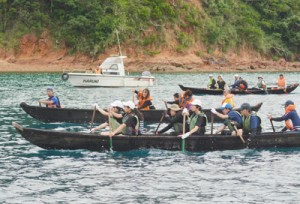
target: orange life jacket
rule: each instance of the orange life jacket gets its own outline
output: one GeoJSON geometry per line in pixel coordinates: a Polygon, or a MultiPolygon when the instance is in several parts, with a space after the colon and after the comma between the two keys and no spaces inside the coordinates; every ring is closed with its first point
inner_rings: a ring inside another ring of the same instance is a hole
{"type": "Polygon", "coordinates": [[[181,107],[179,108],[185,108],[190,109],[190,105],[193,100],[194,102],[194,97],[193,96],[188,100],[186,102],[184,106],[184,104],[185,98],[181,98],[179,106],[181,107]]]}
{"type": "Polygon", "coordinates": [[[96,74],[101,74],[101,72],[100,68],[96,68],[95,71],[96,74]]]}
{"type": "Polygon", "coordinates": [[[229,94],[225,96],[224,97],[222,101],[221,104],[222,105],[226,103],[229,103],[232,107],[233,109],[234,105],[233,97],[234,95],[233,94],[229,94]]]}
{"type": "MultiPolygon", "coordinates": [[[[293,124],[291,120],[290,119],[285,121],[286,128],[290,130],[294,130],[293,124]]],[[[296,109],[296,106],[291,104],[292,105],[288,105],[285,109],[285,114],[286,114],[296,109]]]]}
{"type": "Polygon", "coordinates": [[[240,84],[239,87],[241,90],[245,90],[245,85],[244,84],[240,84]]]}
{"type": "MultiPolygon", "coordinates": [[[[145,101],[152,100],[154,99],[150,96],[146,97],[148,98],[143,98],[143,94],[141,90],[138,94],[138,98],[139,102],[138,104],[138,108],[142,107],[145,102],[145,101]]],[[[150,106],[147,106],[142,109],[140,110],[150,110],[150,106]]]]}
{"type": "Polygon", "coordinates": [[[281,78],[278,78],[278,87],[285,87],[286,86],[286,82],[284,76],[281,80],[281,78]]]}

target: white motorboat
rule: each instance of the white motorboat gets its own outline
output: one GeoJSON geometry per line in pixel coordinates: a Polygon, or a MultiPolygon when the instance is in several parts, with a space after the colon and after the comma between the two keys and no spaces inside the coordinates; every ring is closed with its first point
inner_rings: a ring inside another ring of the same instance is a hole
{"type": "Polygon", "coordinates": [[[125,72],[123,60],[127,56],[114,56],[106,58],[104,61],[99,67],[99,73],[87,72],[71,72],[67,73],[67,72],[63,73],[62,79],[66,81],[68,80],[73,86],[82,87],[136,87],[138,86],[143,87],[148,87],[154,85],[155,76],[154,78],[149,71],[145,71],[139,76],[133,76],[125,75],[125,72]]]}

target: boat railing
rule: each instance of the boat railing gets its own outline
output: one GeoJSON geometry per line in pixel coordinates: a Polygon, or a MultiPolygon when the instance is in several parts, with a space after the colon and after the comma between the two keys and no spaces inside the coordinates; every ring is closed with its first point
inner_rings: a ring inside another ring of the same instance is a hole
{"type": "Polygon", "coordinates": [[[63,73],[80,73],[93,74],[94,73],[93,70],[88,70],[78,69],[74,69],[72,70],[63,70],[63,73]]]}

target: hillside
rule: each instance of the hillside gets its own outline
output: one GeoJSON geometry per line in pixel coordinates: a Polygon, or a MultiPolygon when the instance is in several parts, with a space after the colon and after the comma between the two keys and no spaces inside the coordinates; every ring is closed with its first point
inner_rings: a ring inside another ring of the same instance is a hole
{"type": "Polygon", "coordinates": [[[259,71],[281,70],[288,71],[294,71],[299,69],[300,47],[300,1],[296,0],[283,1],[267,0],[262,1],[248,0],[191,0],[187,1],[179,0],[133,0],[129,1],[121,0],[92,0],[88,1],[76,0],[46,0],[34,1],[18,0],[12,1],[0,0],[0,67],[1,71],[59,71],[63,69],[84,68],[93,68],[108,55],[119,53],[115,31],[119,30],[122,52],[128,56],[126,63],[133,70],[149,69],[155,71],[259,71]]]}

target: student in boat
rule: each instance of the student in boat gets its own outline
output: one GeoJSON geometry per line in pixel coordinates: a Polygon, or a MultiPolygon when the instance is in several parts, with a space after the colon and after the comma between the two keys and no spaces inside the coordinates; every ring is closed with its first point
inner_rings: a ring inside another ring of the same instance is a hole
{"type": "Polygon", "coordinates": [[[205,129],[208,122],[207,121],[207,116],[202,112],[202,108],[201,106],[202,104],[200,100],[199,99],[195,99],[192,103],[191,101],[191,114],[187,111],[183,110],[183,114],[187,116],[190,116],[188,120],[189,128],[189,132],[186,133],[178,136],[182,138],[182,139],[186,138],[191,135],[196,135],[201,136],[205,134],[206,129],[205,129]]]}
{"type": "Polygon", "coordinates": [[[174,99],[174,101],[164,101],[168,104],[175,104],[179,105],[180,101],[180,98],[179,93],[174,93],[173,97],[174,99]]]}
{"type": "Polygon", "coordinates": [[[233,84],[231,86],[232,89],[238,89],[240,82],[239,81],[239,77],[236,73],[234,76],[234,80],[235,80],[233,84]]]}
{"type": "Polygon", "coordinates": [[[272,117],[272,115],[268,115],[268,118],[273,121],[285,121],[285,127],[281,130],[284,131],[288,130],[293,131],[300,131],[300,119],[298,114],[296,110],[296,107],[293,101],[289,100],[288,99],[285,103],[285,113],[283,116],[279,117],[272,117]]]}
{"type": "Polygon", "coordinates": [[[225,88],[226,83],[223,79],[221,75],[219,75],[217,79],[217,84],[218,88],[224,90],[225,88]]]}
{"type": "Polygon", "coordinates": [[[167,115],[166,118],[168,120],[169,124],[161,130],[155,133],[155,134],[159,134],[164,133],[172,128],[174,129],[174,133],[177,134],[182,133],[183,127],[183,118],[182,111],[178,105],[176,104],[172,104],[170,107],[170,116],[167,115]]]}
{"type": "Polygon", "coordinates": [[[277,82],[278,88],[285,89],[286,87],[286,80],[283,75],[284,74],[280,74],[277,82]]]}
{"type": "Polygon", "coordinates": [[[135,104],[131,101],[126,101],[128,102],[123,102],[124,110],[125,113],[123,115],[122,124],[118,126],[115,130],[107,134],[107,135],[111,137],[119,133],[120,132],[125,135],[141,135],[141,133],[139,129],[140,123],[140,122],[142,119],[141,113],[135,108],[135,104]]]}
{"type": "Polygon", "coordinates": [[[184,91],[183,96],[180,101],[180,105],[179,103],[180,108],[185,109],[183,108],[187,108],[189,111],[191,108],[191,103],[194,99],[194,98],[193,94],[191,90],[187,89],[188,90],[184,91]]]}
{"type": "Polygon", "coordinates": [[[45,107],[52,108],[61,108],[61,105],[59,100],[57,96],[54,96],[54,91],[53,87],[48,87],[47,90],[47,94],[49,98],[46,100],[39,100],[40,105],[41,104],[45,104],[47,106],[45,107]]]}
{"type": "Polygon", "coordinates": [[[233,96],[234,96],[229,89],[225,89],[223,92],[224,97],[221,103],[221,105],[228,103],[229,104],[233,107],[231,108],[234,108],[234,101],[233,96]]]}
{"type": "Polygon", "coordinates": [[[110,117],[109,118],[109,120],[107,122],[103,123],[96,127],[91,130],[92,133],[98,130],[105,128],[110,125],[113,132],[121,123],[122,125],[123,111],[123,107],[124,109],[122,102],[117,100],[110,104],[111,108],[109,111],[106,111],[99,107],[98,104],[95,104],[95,107],[102,115],[110,117]]]}
{"type": "Polygon", "coordinates": [[[238,89],[243,90],[247,90],[248,88],[248,84],[241,76],[239,79],[239,85],[238,89]]]}
{"type": "Polygon", "coordinates": [[[211,73],[209,76],[209,81],[208,88],[211,89],[216,89],[217,88],[216,85],[217,85],[216,81],[211,73]]]}
{"type": "Polygon", "coordinates": [[[258,76],[257,88],[261,89],[266,90],[267,88],[265,81],[264,81],[262,76],[260,76],[262,75],[258,76]]]}
{"type": "Polygon", "coordinates": [[[260,134],[262,130],[261,123],[261,119],[255,112],[251,110],[251,107],[249,103],[243,103],[240,108],[242,117],[243,125],[242,133],[240,133],[241,135],[245,134],[249,134],[250,135],[248,140],[250,141],[256,136],[260,134]]]}
{"type": "Polygon", "coordinates": [[[220,108],[222,111],[222,113],[217,112],[213,107],[211,110],[211,112],[221,118],[225,120],[223,125],[212,133],[217,134],[219,133],[222,132],[224,133],[221,134],[227,134],[226,132],[223,132],[227,125],[227,128],[228,126],[231,135],[234,136],[238,136],[238,135],[241,131],[238,130],[241,129],[242,129],[242,118],[239,112],[232,110],[232,106],[231,105],[227,103],[228,104],[223,104],[220,108]],[[238,131],[235,130],[237,129],[238,131]]]}
{"type": "Polygon", "coordinates": [[[137,106],[139,110],[147,110],[154,109],[156,108],[152,105],[152,101],[153,99],[150,94],[150,90],[147,88],[144,89],[138,92],[137,90],[133,90],[133,92],[137,94],[138,101],[139,101],[137,106]]]}

